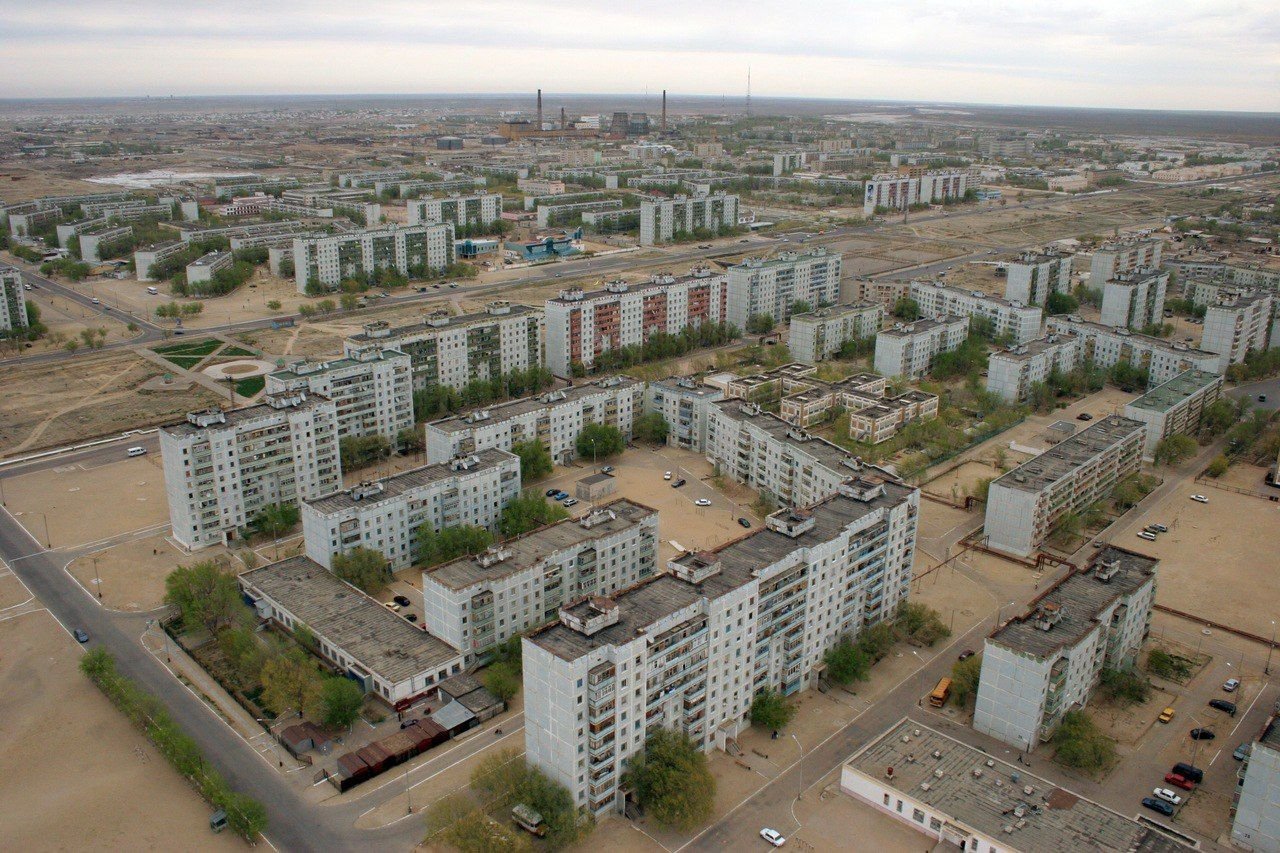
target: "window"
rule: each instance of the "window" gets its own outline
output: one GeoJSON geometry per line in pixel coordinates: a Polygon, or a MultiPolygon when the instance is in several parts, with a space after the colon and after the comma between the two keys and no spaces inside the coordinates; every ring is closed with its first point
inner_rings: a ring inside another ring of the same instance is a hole
{"type": "Polygon", "coordinates": [[[903,813],[903,800],[897,800],[896,805],[896,809],[898,813],[903,813]]]}
{"type": "Polygon", "coordinates": [[[919,823],[924,823],[925,814],[922,810],[918,809],[913,809],[913,820],[919,823]]]}

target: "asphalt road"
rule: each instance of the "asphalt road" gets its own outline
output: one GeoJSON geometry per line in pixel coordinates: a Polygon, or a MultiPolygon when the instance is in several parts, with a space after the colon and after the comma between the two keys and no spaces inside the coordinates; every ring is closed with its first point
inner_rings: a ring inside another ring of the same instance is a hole
{"type": "Polygon", "coordinates": [[[1225,392],[1234,399],[1244,398],[1248,400],[1250,407],[1267,411],[1274,411],[1280,407],[1280,377],[1242,385],[1225,392]],[[1265,400],[1258,399],[1262,396],[1266,396],[1265,400]]]}

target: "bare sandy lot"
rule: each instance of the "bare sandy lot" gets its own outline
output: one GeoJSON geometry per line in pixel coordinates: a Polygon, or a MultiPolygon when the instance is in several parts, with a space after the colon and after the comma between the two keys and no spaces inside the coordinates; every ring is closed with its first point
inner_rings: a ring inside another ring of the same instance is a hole
{"type": "MultiPolygon", "coordinates": [[[[35,303],[40,313],[40,320],[49,329],[48,334],[18,351],[22,355],[33,355],[63,349],[67,342],[74,339],[82,348],[85,344],[81,334],[86,329],[106,329],[106,336],[101,340],[108,344],[127,340],[138,336],[141,332],[130,332],[124,322],[114,314],[95,310],[53,294],[45,289],[26,291],[25,298],[35,303]]],[[[86,292],[96,292],[88,283],[81,283],[86,292]]]]}
{"type": "Polygon", "coordinates": [[[0,562],[0,611],[25,603],[31,598],[31,594],[19,580],[10,571],[4,564],[0,562]]]}
{"type": "Polygon", "coordinates": [[[180,565],[218,558],[227,552],[222,546],[202,550],[195,556],[183,552],[168,541],[168,527],[155,535],[129,541],[77,558],[67,567],[72,575],[92,594],[102,593],[103,606],[118,610],[138,612],[154,609],[163,604],[165,577],[180,565]]]}
{"type": "Polygon", "coordinates": [[[31,473],[6,480],[5,491],[8,510],[43,544],[47,527],[48,540],[54,548],[86,544],[129,531],[168,522],[168,512],[159,455],[130,458],[92,468],[70,465],[31,473]]]}
{"type": "Polygon", "coordinates": [[[984,461],[966,461],[956,468],[930,481],[923,486],[924,490],[936,495],[961,503],[965,496],[973,493],[981,479],[1000,477],[1002,470],[984,461]]]}
{"type": "Polygon", "coordinates": [[[207,826],[211,809],[146,740],[76,668],[80,657],[76,644],[44,610],[0,623],[0,717],[6,722],[0,729],[0,825],[4,826],[5,848],[15,850],[241,850],[246,846],[230,833],[213,834],[207,826]]]}
{"type": "Polygon", "coordinates": [[[172,390],[138,390],[146,381],[162,375],[164,371],[130,352],[79,357],[54,364],[7,367],[4,393],[0,398],[0,454],[8,455],[78,441],[181,418],[186,412],[208,407],[218,401],[215,395],[199,386],[172,390]]]}

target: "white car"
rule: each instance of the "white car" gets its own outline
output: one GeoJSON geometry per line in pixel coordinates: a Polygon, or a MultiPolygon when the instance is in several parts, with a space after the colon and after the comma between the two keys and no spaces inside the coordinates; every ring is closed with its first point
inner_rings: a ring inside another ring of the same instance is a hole
{"type": "Polygon", "coordinates": [[[770,828],[763,828],[760,832],[760,836],[774,847],[780,847],[785,845],[786,839],[778,832],[770,828]]]}
{"type": "Polygon", "coordinates": [[[713,505],[710,499],[703,498],[695,500],[695,505],[705,507],[713,505]]]}
{"type": "Polygon", "coordinates": [[[1207,497],[1203,495],[1199,494],[1195,494],[1191,495],[1191,500],[1201,503],[1208,503],[1209,501],[1207,497]]]}
{"type": "Polygon", "coordinates": [[[1163,788],[1155,788],[1152,793],[1158,798],[1176,806],[1181,804],[1182,798],[1169,789],[1163,788]]]}
{"type": "Polygon", "coordinates": [[[663,477],[664,480],[668,481],[672,479],[672,471],[665,471],[663,477]]]}
{"type": "Polygon", "coordinates": [[[1226,692],[1234,692],[1240,687],[1240,681],[1235,678],[1228,679],[1221,688],[1226,692]]]}

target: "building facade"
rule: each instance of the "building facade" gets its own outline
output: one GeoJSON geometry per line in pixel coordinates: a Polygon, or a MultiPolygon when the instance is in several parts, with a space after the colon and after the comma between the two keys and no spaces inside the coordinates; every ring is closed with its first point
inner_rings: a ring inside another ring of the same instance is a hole
{"type": "Polygon", "coordinates": [[[1089,282],[1091,287],[1099,290],[1104,283],[1122,274],[1145,268],[1156,268],[1160,266],[1163,242],[1154,236],[1116,242],[1105,243],[1095,251],[1092,257],[1089,282]]]}
{"type": "Polygon", "coordinates": [[[1221,396],[1223,381],[1222,375],[1196,370],[1189,370],[1154,388],[1140,397],[1126,404],[1123,411],[1124,417],[1145,423],[1146,427],[1143,456],[1146,461],[1153,461],[1159,442],[1175,434],[1195,435],[1199,429],[1205,410],[1221,396]]]}
{"type": "Polygon", "coordinates": [[[1044,306],[1050,294],[1057,292],[1071,293],[1072,256],[1062,254],[1052,249],[1047,249],[1043,252],[1023,252],[1016,261],[1009,262],[1006,268],[1006,285],[1004,299],[1028,305],[1044,306]]]}
{"type": "Polygon", "coordinates": [[[738,222],[739,196],[722,193],[690,196],[680,195],[665,199],[647,198],[640,202],[640,245],[647,246],[670,242],[677,237],[691,235],[698,231],[707,231],[713,236],[723,230],[735,228],[738,222]]]}
{"type": "Polygon", "coordinates": [[[299,293],[306,293],[308,284],[334,290],[344,279],[373,273],[378,270],[393,270],[409,278],[421,278],[442,270],[455,262],[454,229],[450,222],[405,226],[392,225],[347,234],[301,237],[294,240],[295,282],[299,293]]]}
{"type": "Polygon", "coordinates": [[[1207,305],[1200,349],[1219,354],[1218,370],[1224,373],[1231,364],[1242,363],[1248,353],[1261,351],[1280,345],[1280,340],[1272,340],[1272,328],[1280,295],[1255,291],[1241,292],[1224,291],[1219,293],[1217,300],[1207,305]]]}
{"type": "Polygon", "coordinates": [[[503,198],[501,194],[481,192],[469,195],[454,195],[444,198],[409,200],[406,205],[409,225],[440,223],[452,223],[455,227],[478,226],[488,226],[500,219],[503,209],[503,198]]]}
{"type": "Polygon", "coordinates": [[[724,397],[722,390],[699,384],[693,379],[678,376],[647,383],[645,395],[645,411],[661,414],[668,426],[667,443],[672,446],[701,453],[705,452],[708,427],[712,405],[724,397]]]}
{"type": "Polygon", "coordinates": [[[1082,363],[1083,339],[1076,335],[1053,332],[1045,337],[991,354],[988,363],[986,389],[1011,403],[1018,404],[1028,399],[1033,385],[1045,382],[1054,371],[1063,374],[1068,373],[1082,363]]]}
{"type": "Polygon", "coordinates": [[[1009,337],[1015,344],[1022,344],[1040,337],[1043,313],[1040,307],[991,296],[979,291],[971,291],[931,281],[911,281],[908,294],[918,304],[923,317],[936,318],[946,315],[958,315],[989,320],[993,324],[996,337],[1009,337]]]}
{"type": "Polygon", "coordinates": [[[727,321],[745,331],[750,318],[767,314],[777,323],[785,322],[790,318],[795,302],[805,302],[812,308],[838,301],[841,270],[841,256],[816,247],[803,253],[783,252],[771,259],[749,259],[728,269],[727,321]]]}
{"type": "Polygon", "coordinates": [[[970,317],[941,314],[936,318],[919,320],[909,323],[895,323],[893,327],[880,331],[876,337],[874,366],[875,372],[891,377],[905,376],[917,378],[928,373],[937,355],[957,349],[968,337],[970,317]]]}
{"type": "Polygon", "coordinates": [[[1106,281],[1103,287],[1103,300],[1100,321],[1103,325],[1141,330],[1151,325],[1163,322],[1163,314],[1169,275],[1168,271],[1151,268],[1139,268],[1135,270],[1115,274],[1113,278],[1106,281]]]}
{"type": "Polygon", "coordinates": [[[1130,671],[1135,666],[1140,648],[1148,632],[1156,589],[1157,559],[1108,545],[1096,553],[1085,571],[1073,571],[1038,596],[1025,614],[1010,619],[985,640],[973,724],[978,731],[1027,751],[1052,735],[1066,712],[1086,705],[1104,670],[1130,671]]]}
{"type": "Polygon", "coordinates": [[[15,332],[26,328],[29,324],[22,276],[20,270],[0,263],[0,332],[15,332]]]}
{"type": "Polygon", "coordinates": [[[355,436],[381,435],[394,445],[400,432],[414,427],[410,356],[395,350],[376,347],[352,348],[347,357],[319,363],[300,362],[269,374],[266,380],[266,392],[274,394],[302,390],[329,398],[336,407],[339,439],[355,436]]]}
{"type": "Polygon", "coordinates": [[[1280,811],[1275,807],[1280,801],[1280,715],[1273,713],[1257,738],[1253,740],[1249,753],[1238,773],[1240,779],[1233,796],[1233,820],[1231,837],[1234,846],[1259,853],[1280,853],[1280,811]]]}
{"type": "Polygon", "coordinates": [[[875,336],[883,323],[884,306],[876,303],[862,302],[851,304],[834,306],[792,316],[790,320],[790,331],[788,342],[792,357],[801,362],[812,364],[835,356],[846,342],[860,340],[875,336]]]}
{"type": "Polygon", "coordinates": [[[159,437],[173,536],[183,547],[193,550],[225,542],[246,527],[263,507],[274,504],[289,504],[335,492],[341,485],[336,406],[331,400],[301,391],[267,395],[262,404],[228,411],[212,410],[188,414],[186,421],[161,427],[159,437]]]}
{"type": "Polygon", "coordinates": [[[1148,370],[1148,387],[1161,384],[1190,369],[1217,372],[1221,359],[1219,355],[1172,341],[1082,320],[1078,315],[1049,317],[1046,322],[1046,329],[1052,333],[1079,335],[1083,342],[1082,359],[1106,370],[1121,361],[1148,370]]]}
{"type": "Polygon", "coordinates": [[[1067,513],[1079,513],[1108,494],[1117,483],[1140,468],[1146,432],[1145,423],[1112,414],[1097,421],[1087,428],[994,480],[989,487],[984,528],[985,540],[990,547],[1021,557],[1031,557],[1067,513]]]}

